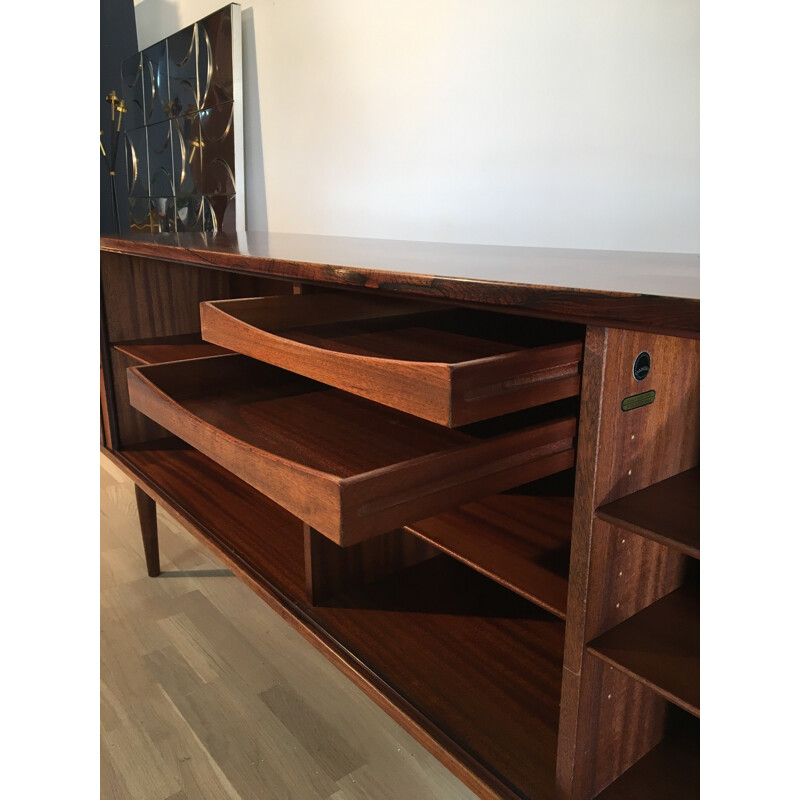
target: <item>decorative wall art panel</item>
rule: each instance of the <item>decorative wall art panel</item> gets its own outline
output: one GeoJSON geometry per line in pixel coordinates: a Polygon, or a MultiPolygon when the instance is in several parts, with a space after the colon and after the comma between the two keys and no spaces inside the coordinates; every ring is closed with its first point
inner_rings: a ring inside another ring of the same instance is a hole
{"type": "Polygon", "coordinates": [[[168,120],[167,111],[169,104],[167,49],[167,42],[165,40],[150,47],[143,51],[143,77],[145,124],[149,125],[168,120]]]}
{"type": "Polygon", "coordinates": [[[130,227],[133,231],[200,231],[207,232],[245,230],[241,84],[241,21],[239,4],[229,4],[211,15],[122,61],[122,96],[128,110],[124,117],[130,227]]]}
{"type": "Polygon", "coordinates": [[[127,129],[136,129],[145,124],[144,111],[144,88],[143,53],[138,53],[123,61],[121,70],[122,88],[120,94],[125,103],[127,110],[125,120],[127,129]]]}
{"type": "Polygon", "coordinates": [[[171,121],[173,130],[171,135],[172,145],[174,177],[177,196],[188,196],[202,194],[201,182],[202,178],[202,159],[203,149],[200,131],[200,115],[196,113],[177,118],[171,121]]]}
{"type": "Polygon", "coordinates": [[[130,198],[150,197],[149,182],[149,172],[147,130],[144,126],[126,132],[124,140],[126,159],[126,165],[128,181],[128,194],[130,198]]]}

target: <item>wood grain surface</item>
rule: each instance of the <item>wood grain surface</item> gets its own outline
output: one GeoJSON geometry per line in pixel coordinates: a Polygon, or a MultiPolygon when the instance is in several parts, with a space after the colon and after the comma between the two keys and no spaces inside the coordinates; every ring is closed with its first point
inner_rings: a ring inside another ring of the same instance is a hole
{"type": "Polygon", "coordinates": [[[155,502],[140,487],[136,486],[135,492],[139,523],[142,535],[143,545],[148,576],[155,577],[160,574],[159,545],[155,502]]]}
{"type": "Polygon", "coordinates": [[[528,495],[523,489],[492,496],[408,525],[405,529],[561,618],[565,618],[566,610],[572,514],[572,496],[538,495],[533,487],[528,495]]]}
{"type": "Polygon", "coordinates": [[[651,751],[619,777],[615,782],[597,796],[597,800],[674,800],[678,798],[689,800],[700,797],[700,747],[699,722],[692,723],[681,720],[679,725],[671,725],[667,737],[651,751]]]}
{"type": "Polygon", "coordinates": [[[539,799],[556,797],[554,787],[563,628],[564,623],[460,563],[441,555],[358,591],[347,593],[309,612],[356,656],[369,664],[391,685],[403,693],[436,724],[450,732],[463,748],[490,768],[507,785],[506,794],[539,799]]]}
{"type": "MultiPolygon", "coordinates": [[[[586,751],[590,740],[584,738],[604,672],[595,665],[586,673],[588,640],[676,588],[683,579],[686,557],[677,551],[630,533],[626,536],[594,515],[598,508],[699,465],[699,341],[684,338],[589,327],[585,345],[575,493],[562,696],[558,774],[559,788],[571,800],[587,800],[615,779],[658,742],[663,733],[663,705],[654,700],[627,709],[628,724],[649,732],[633,747],[621,728],[597,729],[606,753],[586,751]],[[622,402],[626,397],[653,390],[657,399],[652,404],[624,412],[622,402]],[[650,354],[651,370],[641,381],[636,379],[633,368],[637,357],[643,350],[650,354]],[[618,772],[607,772],[611,763],[618,772]]],[[[626,705],[619,693],[612,693],[612,701],[626,705]]]]}
{"type": "Polygon", "coordinates": [[[209,266],[323,285],[374,290],[397,295],[497,307],[545,318],[694,337],[699,336],[699,256],[683,254],[572,250],[387,241],[339,237],[247,232],[236,235],[163,234],[100,238],[102,252],[130,254],[199,266],[209,266]]]}
{"type": "Polygon", "coordinates": [[[372,582],[389,576],[405,568],[437,555],[438,551],[434,547],[405,531],[400,529],[388,532],[348,547],[341,547],[309,526],[304,524],[305,572],[308,604],[318,605],[344,592],[362,588],[372,582]]]}
{"type": "Polygon", "coordinates": [[[167,437],[169,432],[132,406],[130,402],[127,379],[127,368],[140,365],[140,360],[112,347],[109,354],[109,375],[113,396],[115,413],[113,418],[118,435],[119,446],[123,447],[167,437]]]}
{"type": "Polygon", "coordinates": [[[207,341],[437,423],[455,427],[578,394],[583,332],[579,326],[537,322],[506,315],[382,297],[317,294],[207,302],[200,305],[202,334],[207,341]]]}
{"type": "Polygon", "coordinates": [[[227,350],[207,342],[203,341],[199,333],[191,333],[165,337],[122,342],[114,345],[114,349],[129,356],[134,359],[140,364],[154,364],[203,357],[228,354],[227,350]]]}
{"type": "Polygon", "coordinates": [[[663,739],[670,710],[668,702],[646,685],[597,657],[593,652],[586,652],[581,676],[565,672],[569,680],[580,683],[577,693],[581,696],[580,721],[576,733],[576,748],[580,758],[569,793],[574,797],[593,798],[649,752],[663,739]]]}
{"type": "Polygon", "coordinates": [[[699,717],[700,691],[700,621],[699,598],[695,589],[679,588],[608,631],[589,644],[590,651],[637,679],[685,710],[699,717]]]}
{"type": "Polygon", "coordinates": [[[695,558],[700,558],[700,468],[696,467],[616,500],[597,509],[597,517],[616,526],[654,540],[695,558]]]}
{"type": "Polygon", "coordinates": [[[501,491],[565,468],[559,454],[572,450],[576,419],[568,415],[545,422],[554,411],[537,409],[456,430],[429,423],[239,355],[141,367],[129,370],[129,389],[133,406],[266,494],[326,536],[345,546],[460,504],[480,493],[501,491]]]}
{"type": "Polygon", "coordinates": [[[157,259],[141,258],[134,255],[101,251],[100,265],[101,287],[108,328],[108,339],[111,344],[200,332],[199,303],[206,300],[246,296],[256,294],[292,294],[291,283],[257,276],[240,276],[224,270],[199,269],[195,266],[169,263],[157,259]]]}

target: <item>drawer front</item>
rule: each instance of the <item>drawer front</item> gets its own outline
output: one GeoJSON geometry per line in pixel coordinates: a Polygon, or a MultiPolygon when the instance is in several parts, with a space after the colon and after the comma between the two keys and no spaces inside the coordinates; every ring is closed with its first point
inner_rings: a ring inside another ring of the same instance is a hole
{"type": "Polygon", "coordinates": [[[207,341],[447,427],[456,427],[579,394],[583,339],[581,327],[415,301],[357,295],[315,294],[204,302],[201,306],[202,335],[207,341]]]}
{"type": "Polygon", "coordinates": [[[550,410],[537,409],[453,431],[240,355],[230,355],[128,369],[129,394],[133,406],[339,544],[351,544],[475,499],[566,469],[574,463],[575,416],[566,413],[553,420],[550,410]]]}

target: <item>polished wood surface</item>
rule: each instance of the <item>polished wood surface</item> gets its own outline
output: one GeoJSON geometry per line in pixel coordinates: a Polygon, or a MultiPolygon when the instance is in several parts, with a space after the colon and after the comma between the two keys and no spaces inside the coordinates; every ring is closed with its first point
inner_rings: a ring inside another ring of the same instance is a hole
{"type": "Polygon", "coordinates": [[[105,379],[105,374],[102,365],[100,371],[100,436],[102,446],[112,448],[111,413],[108,401],[108,391],[105,379]]]}
{"type": "Polygon", "coordinates": [[[155,581],[145,575],[132,482],[107,458],[101,455],[100,590],[100,785],[93,795],[104,800],[354,800],[476,800],[476,796],[242,582],[165,511],[158,509],[163,574],[155,581]]]}
{"type": "Polygon", "coordinates": [[[110,368],[109,373],[114,402],[115,413],[113,418],[119,438],[118,442],[119,446],[127,446],[166,437],[170,435],[168,431],[140,412],[131,405],[129,396],[126,369],[130,367],[140,365],[140,361],[112,347],[109,354],[109,360],[110,368]]]}
{"type": "Polygon", "coordinates": [[[589,583],[584,609],[585,621],[584,635],[589,642],[681,586],[685,580],[688,566],[686,556],[662,544],[615,527],[601,520],[595,520],[591,547],[592,579],[589,583]]]}
{"type": "Polygon", "coordinates": [[[405,568],[437,555],[438,551],[432,546],[403,530],[390,531],[349,547],[341,547],[309,526],[304,524],[305,576],[308,602],[314,606],[330,600],[343,592],[365,587],[372,582],[389,576],[405,568]]]}
{"type": "Polygon", "coordinates": [[[670,731],[665,739],[597,796],[597,800],[675,800],[679,798],[694,798],[700,796],[700,757],[699,724],[689,725],[683,724],[678,730],[670,731]]]}
{"type": "Polygon", "coordinates": [[[352,295],[320,294],[208,302],[200,304],[203,339],[227,348],[442,425],[455,427],[578,394],[583,332],[580,326],[559,326],[496,313],[443,307],[393,298],[352,295]]]}
{"type": "Polygon", "coordinates": [[[572,250],[391,241],[293,234],[243,232],[235,235],[171,234],[101,237],[101,251],[130,254],[189,264],[252,272],[297,281],[359,289],[378,289],[386,293],[493,306],[547,318],[697,337],[699,333],[699,257],[691,254],[572,250]]]}
{"type": "Polygon", "coordinates": [[[452,431],[239,355],[141,367],[129,370],[129,387],[132,405],[209,456],[341,545],[348,545],[464,502],[476,494],[508,489],[565,468],[558,454],[572,450],[576,419],[563,414],[553,421],[553,411],[536,409],[452,431]]]}
{"type": "MultiPolygon", "coordinates": [[[[167,432],[130,406],[125,370],[149,360],[198,355],[197,351],[170,348],[165,345],[199,341],[200,324],[199,303],[204,300],[246,296],[259,293],[290,294],[293,289],[289,283],[251,275],[240,275],[224,271],[204,269],[123,254],[101,251],[101,356],[105,374],[107,402],[112,410],[110,430],[115,448],[166,436],[167,432]]],[[[213,352],[213,346],[207,345],[207,352],[213,352]]]]}
{"type": "Polygon", "coordinates": [[[591,642],[588,647],[593,653],[642,682],[680,707],[699,717],[700,689],[700,622],[699,599],[696,590],[680,588],[644,609],[591,642]]]}
{"type": "Polygon", "coordinates": [[[700,341],[628,331],[608,330],[605,348],[605,366],[602,391],[601,425],[597,449],[599,461],[596,502],[600,506],[699,465],[700,371],[700,341]],[[656,391],[656,400],[653,404],[626,412],[620,409],[624,398],[649,390],[656,391]],[[635,381],[632,368],[637,355],[644,351],[649,352],[652,366],[648,375],[643,381],[635,381]]]}
{"type": "Polygon", "coordinates": [[[597,517],[616,526],[657,541],[695,558],[700,558],[700,468],[696,467],[597,508],[597,517]]]}
{"type": "Polygon", "coordinates": [[[102,296],[105,307],[109,344],[114,344],[200,332],[199,304],[205,300],[252,296],[256,294],[292,294],[291,283],[257,276],[242,276],[219,270],[201,269],[191,265],[167,263],[158,259],[142,258],[135,255],[101,250],[100,265],[102,296]]]}
{"type": "Polygon", "coordinates": [[[408,525],[405,529],[564,620],[566,611],[572,515],[572,496],[537,494],[536,483],[527,487],[492,496],[408,525]]]}
{"type": "Polygon", "coordinates": [[[580,722],[575,738],[580,760],[568,793],[562,790],[562,796],[593,798],[645,755],[663,739],[670,711],[668,702],[644,684],[587,650],[581,675],[565,672],[566,681],[575,681],[576,687],[562,686],[562,704],[566,693],[580,695],[580,722]]]}
{"type": "Polygon", "coordinates": [[[203,341],[199,333],[190,333],[172,336],[118,343],[114,345],[114,349],[129,356],[140,364],[153,364],[219,355],[229,354],[230,351],[207,342],[203,341]]]}
{"type": "Polygon", "coordinates": [[[585,348],[580,420],[582,426],[577,450],[576,473],[576,494],[569,603],[574,604],[573,625],[568,626],[565,661],[569,669],[579,673],[583,649],[588,640],[585,611],[588,597],[595,512],[598,507],[673,476],[699,464],[699,341],[627,331],[589,328],[585,348]],[[625,397],[651,389],[656,391],[656,403],[626,412],[620,407],[625,397]],[[651,372],[641,383],[635,380],[632,367],[637,356],[642,350],[651,353],[651,372]]]}
{"type": "Polygon", "coordinates": [[[136,486],[135,492],[138,515],[143,544],[148,576],[155,577],[160,574],[159,549],[155,502],[140,487],[136,486]]]}
{"type": "MultiPolygon", "coordinates": [[[[596,665],[589,671],[587,643],[609,625],[619,623],[677,587],[683,579],[686,556],[667,547],[617,530],[594,515],[597,508],[699,465],[699,342],[690,339],[605,328],[589,327],[585,344],[571,557],[566,627],[558,768],[559,787],[570,800],[588,800],[651,749],[663,734],[664,705],[654,701],[627,712],[628,725],[651,732],[631,743],[618,727],[598,731],[608,752],[587,757],[594,735],[588,721],[594,718],[601,674],[596,665]],[[624,412],[623,399],[653,389],[657,398],[652,404],[624,412]],[[632,372],[638,353],[649,352],[652,366],[645,379],[637,381],[632,372]],[[612,762],[618,774],[606,770],[612,762]]],[[[619,693],[612,693],[612,702],[625,703],[619,693]]]]}
{"type": "Polygon", "coordinates": [[[457,743],[499,775],[507,786],[504,795],[540,799],[556,797],[554,784],[563,629],[562,622],[458,562],[441,555],[358,591],[348,593],[309,612],[355,655],[371,666],[386,682],[400,690],[437,725],[450,732],[457,743]]]}

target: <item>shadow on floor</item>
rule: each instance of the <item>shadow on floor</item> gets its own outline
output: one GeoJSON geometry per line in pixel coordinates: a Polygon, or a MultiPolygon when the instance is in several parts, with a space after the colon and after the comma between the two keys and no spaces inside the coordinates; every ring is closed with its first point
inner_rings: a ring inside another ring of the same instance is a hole
{"type": "Polygon", "coordinates": [[[192,577],[192,578],[215,577],[233,577],[233,573],[227,569],[199,569],[197,570],[168,570],[160,572],[158,577],[173,578],[192,577]]]}

